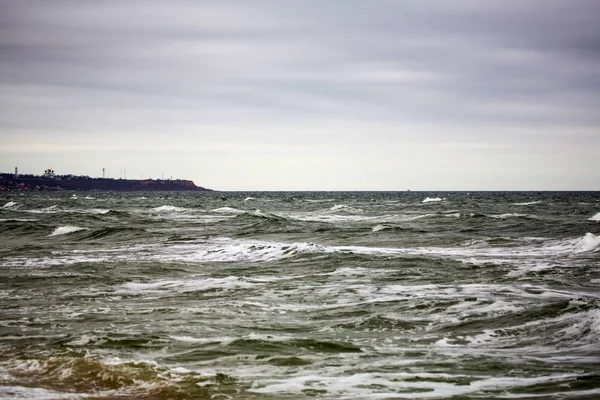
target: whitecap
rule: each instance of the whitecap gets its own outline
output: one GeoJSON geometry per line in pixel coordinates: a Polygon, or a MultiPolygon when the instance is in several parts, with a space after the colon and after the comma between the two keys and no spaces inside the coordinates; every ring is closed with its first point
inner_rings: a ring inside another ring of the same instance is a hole
{"type": "Polygon", "coordinates": [[[443,201],[443,199],[439,197],[426,197],[422,202],[422,203],[435,202],[439,202],[443,201]]]}
{"type": "Polygon", "coordinates": [[[228,214],[241,214],[246,212],[232,207],[221,207],[219,208],[218,208],[210,210],[212,212],[228,214]]]}
{"type": "Polygon", "coordinates": [[[46,400],[69,399],[69,400],[89,397],[87,394],[71,392],[65,393],[39,388],[19,386],[0,386],[0,398],[7,399],[27,399],[46,400]]]}
{"type": "Polygon", "coordinates": [[[546,247],[549,250],[553,250],[557,252],[564,253],[575,253],[596,252],[600,247],[600,235],[596,235],[588,232],[582,237],[574,239],[570,239],[564,240],[554,245],[546,247]]]}
{"type": "Polygon", "coordinates": [[[248,197],[243,200],[246,201],[256,200],[256,198],[252,197],[248,197]]]}
{"type": "Polygon", "coordinates": [[[600,222],[600,212],[598,212],[598,213],[588,219],[590,221],[596,221],[600,222]]]}
{"type": "Polygon", "coordinates": [[[372,231],[375,232],[376,232],[383,230],[389,229],[393,228],[389,225],[379,224],[373,227],[372,226],[372,231]]]}
{"type": "Polygon", "coordinates": [[[151,209],[150,211],[153,212],[161,213],[176,212],[182,212],[188,210],[185,208],[168,205],[164,205],[162,206],[156,207],[151,209]]]}
{"type": "Polygon", "coordinates": [[[299,254],[309,254],[333,252],[335,250],[311,243],[287,243],[251,242],[223,240],[223,244],[215,243],[210,245],[174,246],[162,254],[156,255],[155,258],[164,261],[199,261],[222,262],[237,262],[241,261],[252,262],[263,262],[280,260],[293,257],[299,254]]]}
{"type": "Polygon", "coordinates": [[[500,219],[515,218],[520,218],[518,217],[527,218],[535,218],[535,216],[527,214],[513,213],[506,213],[502,214],[492,214],[488,217],[500,219]]]}
{"type": "Polygon", "coordinates": [[[538,204],[542,202],[541,200],[536,200],[538,201],[523,202],[517,203],[513,203],[513,205],[517,205],[521,206],[528,205],[533,205],[538,204]]]}
{"type": "Polygon", "coordinates": [[[90,209],[89,212],[93,214],[106,214],[110,212],[110,209],[90,209]]]}
{"type": "Polygon", "coordinates": [[[191,343],[219,343],[226,344],[231,342],[235,339],[226,336],[224,337],[220,337],[212,338],[208,337],[202,338],[197,338],[189,336],[181,336],[171,335],[170,338],[177,341],[191,343]]]}
{"type": "Polygon", "coordinates": [[[13,201],[10,201],[6,203],[2,208],[8,208],[13,207],[17,205],[17,203],[13,201]]]}
{"type": "Polygon", "coordinates": [[[69,225],[65,226],[58,227],[48,236],[54,236],[72,233],[75,232],[82,230],[87,230],[87,228],[80,227],[76,226],[69,225]]]}
{"type": "Polygon", "coordinates": [[[214,278],[183,280],[161,280],[148,283],[129,282],[122,285],[118,293],[126,292],[127,293],[147,293],[145,292],[158,293],[170,292],[181,293],[199,291],[204,291],[218,289],[223,290],[240,289],[253,287],[260,284],[248,282],[238,277],[231,276],[224,278],[214,278]]]}
{"type": "Polygon", "coordinates": [[[58,212],[58,207],[57,205],[53,205],[45,208],[34,210],[26,210],[26,212],[40,214],[50,213],[54,213],[58,212]]]}
{"type": "Polygon", "coordinates": [[[339,211],[348,212],[362,213],[364,211],[361,209],[342,204],[338,204],[340,205],[335,205],[330,208],[330,211],[337,212],[339,211]]]}

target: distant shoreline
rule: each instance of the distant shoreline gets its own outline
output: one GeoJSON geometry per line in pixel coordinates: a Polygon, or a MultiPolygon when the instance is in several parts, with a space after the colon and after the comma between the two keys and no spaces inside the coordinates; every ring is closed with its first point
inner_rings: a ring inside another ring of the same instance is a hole
{"type": "Polygon", "coordinates": [[[210,189],[198,186],[192,180],[187,180],[143,179],[139,180],[125,179],[101,178],[93,178],[86,176],[62,175],[58,175],[50,177],[31,175],[18,175],[6,173],[0,173],[0,191],[35,191],[58,190],[92,191],[92,190],[103,191],[213,191],[210,189]]]}

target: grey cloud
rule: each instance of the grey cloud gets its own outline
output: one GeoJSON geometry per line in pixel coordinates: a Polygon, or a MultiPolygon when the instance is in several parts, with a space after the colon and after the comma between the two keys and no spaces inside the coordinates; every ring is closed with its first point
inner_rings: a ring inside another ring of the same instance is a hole
{"type": "MultiPolygon", "coordinates": [[[[400,2],[383,0],[379,1],[223,2],[104,1],[100,2],[58,1],[4,1],[0,6],[0,130],[40,135],[45,131],[73,132],[74,137],[118,130],[139,136],[143,131],[152,137],[185,126],[205,142],[218,139],[207,126],[248,127],[249,136],[241,128],[218,133],[234,144],[257,142],[299,145],[298,133],[318,142],[324,127],[361,127],[352,131],[359,143],[400,143],[420,136],[423,143],[448,143],[447,148],[505,148],[501,142],[529,146],[552,129],[567,129],[589,145],[599,144],[588,136],[600,127],[599,64],[600,28],[596,21],[600,8],[598,1],[506,1],[400,2]],[[279,126],[277,133],[264,127],[279,126]],[[313,128],[295,129],[308,124],[313,128]]],[[[332,137],[331,144],[342,135],[339,129],[328,129],[332,137]]],[[[565,139],[551,137],[552,144],[565,139]]]]}

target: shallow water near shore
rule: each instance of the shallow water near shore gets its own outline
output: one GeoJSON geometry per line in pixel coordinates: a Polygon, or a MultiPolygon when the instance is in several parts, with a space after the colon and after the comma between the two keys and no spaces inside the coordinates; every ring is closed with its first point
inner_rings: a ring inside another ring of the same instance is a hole
{"type": "Polygon", "coordinates": [[[41,192],[4,194],[0,200],[0,399],[278,399],[525,398],[592,399],[600,397],[600,192],[339,192],[179,193],[41,192]]]}

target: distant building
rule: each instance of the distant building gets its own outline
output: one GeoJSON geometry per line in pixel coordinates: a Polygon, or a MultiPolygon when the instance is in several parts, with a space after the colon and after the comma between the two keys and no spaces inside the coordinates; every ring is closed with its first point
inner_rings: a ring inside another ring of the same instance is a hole
{"type": "Polygon", "coordinates": [[[46,169],[42,175],[42,177],[53,179],[56,177],[54,170],[53,170],[50,168],[46,169]]]}

